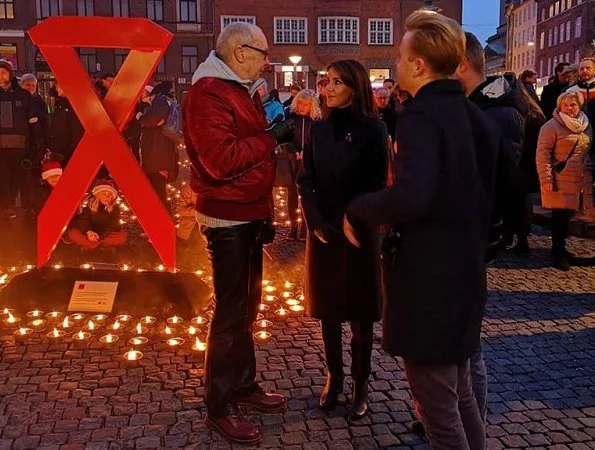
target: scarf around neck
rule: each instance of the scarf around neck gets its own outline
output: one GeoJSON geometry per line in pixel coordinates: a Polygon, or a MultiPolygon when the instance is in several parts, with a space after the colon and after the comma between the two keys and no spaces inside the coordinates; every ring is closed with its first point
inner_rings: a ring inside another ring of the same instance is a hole
{"type": "Polygon", "coordinates": [[[566,114],[558,111],[558,114],[563,123],[566,128],[575,133],[581,133],[585,131],[589,125],[589,120],[585,113],[581,111],[577,118],[573,118],[566,114]]]}

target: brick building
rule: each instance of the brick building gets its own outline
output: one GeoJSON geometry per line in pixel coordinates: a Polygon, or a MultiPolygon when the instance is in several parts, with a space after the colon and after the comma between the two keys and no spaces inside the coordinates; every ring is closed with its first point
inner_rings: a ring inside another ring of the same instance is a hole
{"type": "MultiPolygon", "coordinates": [[[[27,37],[26,30],[41,20],[55,15],[87,16],[146,17],[153,20],[176,35],[154,75],[156,81],[168,79],[174,81],[179,95],[189,88],[192,74],[200,61],[204,60],[213,46],[213,0],[0,0],[0,55],[11,59],[15,64],[19,73],[35,71],[42,80],[51,78],[51,73],[42,56],[27,37]]],[[[117,72],[126,56],[126,51],[105,49],[79,49],[81,60],[91,75],[117,72]]]]}
{"type": "Polygon", "coordinates": [[[318,74],[330,62],[341,59],[350,58],[360,60],[368,70],[372,79],[379,80],[395,76],[396,58],[405,19],[413,11],[424,6],[441,8],[444,14],[461,21],[462,15],[462,0],[442,0],[433,2],[421,0],[270,0],[215,0],[215,35],[228,24],[237,21],[253,22],[262,28],[269,42],[271,66],[269,81],[271,86],[284,91],[294,80],[307,87],[314,88],[318,74]],[[302,59],[295,65],[290,61],[289,56],[298,56],[302,59]]]}
{"type": "Polygon", "coordinates": [[[510,2],[507,10],[508,22],[508,37],[506,69],[514,72],[518,75],[526,69],[535,70],[536,66],[535,58],[537,15],[538,10],[536,0],[518,0],[515,2],[510,2]]]}
{"type": "Polygon", "coordinates": [[[594,50],[595,0],[537,0],[538,5],[536,55],[536,68],[539,77],[538,86],[546,85],[548,77],[553,74],[554,68],[559,62],[577,63],[583,57],[592,55],[594,50]]]}

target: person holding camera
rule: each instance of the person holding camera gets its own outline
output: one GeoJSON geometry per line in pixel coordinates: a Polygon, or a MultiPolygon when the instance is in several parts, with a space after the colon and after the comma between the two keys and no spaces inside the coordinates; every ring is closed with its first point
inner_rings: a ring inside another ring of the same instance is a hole
{"type": "Polygon", "coordinates": [[[566,251],[566,242],[570,220],[575,213],[589,213],[593,208],[593,192],[592,163],[589,153],[593,138],[593,130],[585,113],[581,109],[585,100],[579,92],[566,92],[558,97],[557,106],[552,118],[542,128],[538,140],[536,160],[540,182],[542,203],[543,207],[552,210],[552,266],[560,270],[568,271],[573,257],[566,251]]]}

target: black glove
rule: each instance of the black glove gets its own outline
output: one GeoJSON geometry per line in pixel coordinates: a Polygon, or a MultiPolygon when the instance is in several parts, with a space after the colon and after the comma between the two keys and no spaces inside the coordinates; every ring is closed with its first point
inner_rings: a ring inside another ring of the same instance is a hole
{"type": "Polygon", "coordinates": [[[278,144],[287,143],[292,141],[295,128],[296,128],[295,122],[292,118],[284,122],[273,123],[273,125],[266,130],[273,135],[277,143],[278,144]]]}
{"type": "Polygon", "coordinates": [[[267,220],[263,225],[259,238],[263,245],[267,245],[272,244],[275,238],[276,234],[276,229],[271,220],[267,220]]]}
{"type": "Polygon", "coordinates": [[[327,244],[333,241],[333,240],[339,232],[336,228],[328,224],[323,224],[314,229],[314,234],[322,243],[327,244]]]}

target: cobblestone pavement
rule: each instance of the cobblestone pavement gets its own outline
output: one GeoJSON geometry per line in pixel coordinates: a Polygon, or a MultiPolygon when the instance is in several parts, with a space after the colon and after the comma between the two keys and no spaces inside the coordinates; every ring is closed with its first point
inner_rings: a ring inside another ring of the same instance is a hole
{"type": "MultiPolygon", "coordinates": [[[[1,338],[2,358],[0,364],[0,449],[53,448],[57,449],[178,448],[224,449],[232,447],[204,426],[202,357],[184,349],[174,353],[161,342],[146,346],[144,359],[133,365],[122,361],[121,350],[104,349],[97,343],[81,347],[66,343],[52,344],[45,337],[16,342],[12,334],[4,330],[1,338]]],[[[489,272],[490,297],[484,327],[483,343],[489,376],[489,410],[488,425],[489,449],[510,448],[595,449],[595,267],[574,268],[567,274],[548,268],[548,238],[536,236],[530,240],[534,250],[529,257],[504,256],[489,272]]],[[[266,389],[281,391],[289,399],[286,413],[253,417],[265,434],[260,447],[294,449],[427,448],[423,441],[411,432],[411,399],[400,361],[384,353],[375,344],[371,385],[371,414],[359,426],[348,426],[344,404],[329,414],[316,408],[325,377],[320,327],[317,322],[301,315],[278,320],[270,310],[266,315],[273,320],[272,340],[257,347],[259,378],[266,389]]],[[[266,272],[270,280],[300,282],[302,275],[303,243],[288,242],[282,234],[269,250],[266,272]]],[[[595,243],[573,239],[570,250],[590,256],[595,252],[595,243]]]]}

